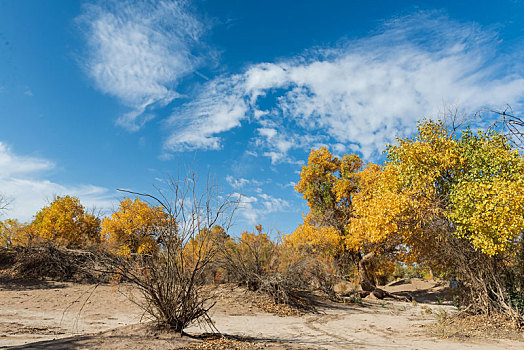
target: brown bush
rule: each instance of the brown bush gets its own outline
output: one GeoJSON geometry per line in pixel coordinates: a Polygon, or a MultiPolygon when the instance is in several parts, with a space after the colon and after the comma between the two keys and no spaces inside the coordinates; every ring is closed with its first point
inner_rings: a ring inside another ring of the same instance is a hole
{"type": "Polygon", "coordinates": [[[108,282],[109,278],[101,271],[101,267],[98,265],[99,255],[97,251],[74,250],[57,247],[52,244],[48,243],[29,247],[14,247],[10,249],[0,249],[0,264],[2,265],[3,277],[19,279],[49,279],[57,281],[67,281],[83,283],[91,283],[108,282]]]}
{"type": "Polygon", "coordinates": [[[335,296],[333,288],[336,279],[330,264],[314,255],[305,253],[271,240],[268,235],[262,232],[262,227],[258,225],[255,233],[243,232],[240,238],[235,241],[227,242],[222,258],[222,264],[232,280],[247,286],[249,290],[258,291],[270,296],[276,304],[286,304],[301,310],[314,310],[314,304],[311,292],[315,289],[319,289],[331,297],[335,296]]]}
{"type": "Polygon", "coordinates": [[[160,192],[159,197],[133,192],[131,193],[151,198],[160,204],[168,217],[167,224],[156,228],[152,234],[160,246],[155,252],[123,256],[107,255],[105,262],[109,271],[134,284],[143,294],[144,302],[139,304],[144,310],[158,325],[182,333],[185,328],[194,323],[199,323],[214,329],[213,324],[208,314],[209,309],[213,306],[212,297],[204,288],[207,270],[218,252],[218,246],[212,244],[213,240],[208,238],[214,226],[219,225],[227,230],[231,221],[238,199],[231,196],[220,196],[215,187],[208,183],[206,188],[202,194],[198,194],[197,179],[191,172],[188,177],[182,179],[168,178],[169,187],[167,193],[160,192]]]}

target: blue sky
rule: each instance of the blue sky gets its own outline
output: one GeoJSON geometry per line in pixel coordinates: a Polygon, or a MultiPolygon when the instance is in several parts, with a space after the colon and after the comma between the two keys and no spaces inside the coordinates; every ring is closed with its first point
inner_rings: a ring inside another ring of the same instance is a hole
{"type": "Polygon", "coordinates": [[[311,147],[328,146],[336,155],[357,152],[367,161],[383,161],[382,148],[396,137],[410,135],[421,117],[438,115],[450,107],[471,114],[484,107],[501,108],[509,104],[516,113],[522,111],[524,100],[524,1],[201,1],[60,1],[0,0],[0,191],[13,200],[8,216],[27,220],[54,195],[68,194],[79,196],[84,204],[110,212],[122,197],[116,187],[151,193],[162,178],[188,163],[203,178],[212,173],[224,191],[244,195],[233,231],[251,230],[256,222],[273,232],[289,233],[298,225],[307,206],[293,188],[311,147]]]}

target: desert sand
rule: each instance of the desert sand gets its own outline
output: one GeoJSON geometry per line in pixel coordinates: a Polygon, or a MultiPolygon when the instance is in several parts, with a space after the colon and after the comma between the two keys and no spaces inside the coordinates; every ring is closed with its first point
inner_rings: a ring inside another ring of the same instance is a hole
{"type": "MultiPolygon", "coordinates": [[[[222,286],[217,291],[218,301],[211,314],[218,330],[225,335],[238,337],[248,341],[258,348],[275,349],[524,349],[524,342],[499,339],[469,339],[462,341],[455,339],[444,339],[431,331],[430,325],[436,322],[435,315],[443,310],[449,313],[457,312],[454,306],[439,301],[438,294],[443,287],[435,283],[415,279],[410,283],[399,283],[388,286],[389,291],[410,293],[418,302],[414,303],[394,300],[365,300],[360,304],[347,304],[322,301],[317,306],[317,312],[285,317],[265,312],[257,306],[242,288],[230,285],[222,286]]],[[[129,286],[94,285],[56,282],[11,281],[0,281],[0,347],[14,349],[172,349],[183,348],[191,343],[201,342],[198,338],[184,337],[157,330],[134,302],[141,300],[129,286]]],[[[209,330],[193,326],[186,330],[189,334],[198,335],[209,330]]]]}

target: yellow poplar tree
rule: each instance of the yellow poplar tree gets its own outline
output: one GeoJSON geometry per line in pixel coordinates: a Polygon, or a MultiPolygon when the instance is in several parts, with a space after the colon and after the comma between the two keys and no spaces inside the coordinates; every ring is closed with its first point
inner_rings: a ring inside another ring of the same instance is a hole
{"type": "Polygon", "coordinates": [[[169,217],[161,206],[151,206],[147,203],[137,198],[133,201],[130,199],[125,199],[120,203],[119,210],[103,220],[101,234],[103,239],[107,240],[113,251],[118,254],[123,255],[128,255],[136,253],[141,254],[149,254],[154,252],[158,249],[157,234],[168,226],[169,217]]]}
{"type": "Polygon", "coordinates": [[[522,156],[514,149],[506,138],[494,131],[474,133],[467,129],[459,136],[442,122],[426,120],[419,124],[418,134],[413,138],[401,140],[395,145],[388,149],[388,158],[392,161],[386,166],[393,168],[398,177],[397,195],[409,196],[415,229],[425,227],[427,233],[435,228],[426,225],[438,217],[440,221],[447,220],[456,226],[455,235],[469,240],[475,248],[489,255],[505,252],[518,242],[524,225],[524,161],[522,156]]]}
{"type": "MultiPolygon", "coordinates": [[[[495,132],[476,132],[455,130],[440,121],[424,120],[418,124],[418,131],[413,137],[401,139],[387,149],[388,161],[381,167],[370,163],[361,171],[362,162],[353,154],[340,159],[331,155],[327,149],[312,150],[307,165],[302,169],[301,179],[296,188],[307,200],[310,210],[303,223],[287,240],[292,243],[331,250],[330,244],[337,244],[332,232],[339,236],[340,250],[348,252],[358,264],[361,283],[373,278],[361,267],[368,257],[409,262],[426,262],[437,266],[439,258],[433,252],[450,232],[457,238],[469,241],[477,251],[490,256],[513,251],[521,244],[524,225],[524,158],[513,148],[505,137],[495,132]]],[[[375,288],[372,284],[362,288],[375,288]]]]}
{"type": "Polygon", "coordinates": [[[86,213],[78,198],[70,196],[57,196],[54,201],[39,211],[30,225],[32,230],[38,235],[45,239],[50,240],[60,245],[67,246],[82,246],[91,243],[99,242],[100,220],[92,214],[86,213]]]}
{"type": "Polygon", "coordinates": [[[418,262],[432,247],[432,241],[438,232],[433,232],[429,235],[432,220],[439,217],[444,219],[450,190],[464,160],[452,133],[443,123],[429,120],[418,124],[418,132],[411,138],[399,139],[396,144],[388,147],[387,153],[389,160],[384,166],[370,165],[360,173],[360,190],[353,198],[354,208],[354,218],[348,226],[348,235],[345,243],[350,247],[363,247],[367,250],[389,255],[391,259],[407,262],[418,262]]]}
{"type": "Polygon", "coordinates": [[[404,231],[404,243],[409,249],[410,256],[431,266],[459,275],[463,282],[465,301],[478,310],[484,312],[500,311],[513,316],[522,309],[515,301],[524,300],[521,267],[524,250],[524,159],[507,138],[493,130],[487,131],[456,130],[441,122],[425,120],[420,123],[418,132],[414,137],[401,140],[387,150],[389,161],[385,166],[393,168],[398,177],[397,188],[393,192],[400,196],[407,195],[409,199],[407,209],[412,224],[404,226],[399,217],[393,218],[404,231]]]}
{"type": "Polygon", "coordinates": [[[312,150],[309,156],[307,165],[302,168],[301,177],[295,188],[298,192],[302,193],[308,204],[310,211],[305,217],[304,221],[286,241],[294,245],[310,246],[312,250],[322,249],[324,253],[331,254],[339,263],[341,267],[351,261],[357,265],[360,283],[364,291],[372,292],[376,290],[373,274],[370,270],[370,262],[376,255],[388,253],[383,248],[384,242],[379,239],[370,239],[365,232],[351,230],[351,224],[355,216],[355,199],[362,190],[363,176],[367,174],[369,184],[374,182],[370,180],[381,168],[369,164],[362,172],[363,162],[357,155],[351,154],[339,158],[331,154],[324,146],[318,150],[312,150]]]}
{"type": "Polygon", "coordinates": [[[232,241],[232,239],[220,225],[216,225],[211,228],[207,228],[200,231],[196,236],[192,237],[185,244],[183,252],[184,258],[191,264],[197,264],[202,262],[198,261],[207,258],[213,258],[222,253],[227,243],[232,241]]]}
{"type": "Polygon", "coordinates": [[[505,137],[495,132],[483,132],[473,133],[468,130],[463,134],[460,143],[460,149],[466,161],[462,173],[455,183],[450,193],[450,207],[448,216],[457,226],[457,236],[469,239],[476,248],[489,255],[493,255],[510,251],[515,251],[521,237],[524,227],[524,159],[505,137]]]}
{"type": "Polygon", "coordinates": [[[38,238],[34,231],[29,224],[20,222],[16,219],[7,219],[0,223],[0,246],[6,247],[15,246],[28,246],[35,242],[38,238]]]}
{"type": "Polygon", "coordinates": [[[299,250],[304,250],[313,253],[325,254],[333,257],[340,253],[343,247],[342,244],[343,239],[333,227],[327,226],[320,226],[316,225],[314,217],[312,214],[306,214],[302,224],[297,227],[293,234],[284,236],[284,246],[299,250]]]}

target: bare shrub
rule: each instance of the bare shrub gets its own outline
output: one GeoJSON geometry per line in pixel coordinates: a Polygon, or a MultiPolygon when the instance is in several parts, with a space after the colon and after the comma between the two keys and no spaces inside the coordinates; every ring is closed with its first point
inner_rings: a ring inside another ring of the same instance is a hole
{"type": "Polygon", "coordinates": [[[22,246],[18,246],[7,249],[0,250],[0,263],[2,266],[5,277],[25,279],[49,279],[57,281],[69,281],[83,283],[91,283],[108,282],[107,276],[100,272],[100,267],[97,262],[99,255],[97,251],[75,250],[58,247],[48,241],[35,246],[26,247],[22,246]]]}
{"type": "Polygon", "coordinates": [[[214,329],[213,324],[208,314],[209,309],[214,305],[211,301],[212,296],[204,291],[206,270],[219,251],[210,235],[214,226],[219,225],[227,231],[238,203],[238,198],[230,196],[221,196],[216,187],[208,181],[204,190],[199,192],[196,175],[191,172],[184,178],[172,178],[167,179],[168,187],[165,191],[159,189],[159,196],[128,191],[123,191],[150,198],[159,203],[168,215],[168,223],[151,231],[159,246],[157,252],[145,254],[132,254],[128,257],[108,255],[106,262],[111,271],[137,287],[143,295],[144,299],[139,305],[158,325],[182,333],[185,328],[194,323],[200,323],[214,329]]]}
{"type": "Polygon", "coordinates": [[[236,241],[231,241],[227,243],[223,256],[223,263],[229,274],[232,279],[246,285],[249,290],[256,291],[260,289],[263,283],[265,278],[271,271],[276,269],[278,254],[278,248],[276,244],[272,242],[268,235],[262,232],[262,228],[260,225],[256,227],[258,233],[243,232],[240,238],[236,241]]]}
{"type": "Polygon", "coordinates": [[[339,297],[335,291],[335,285],[343,279],[338,272],[339,269],[336,260],[330,257],[307,254],[302,253],[299,258],[307,264],[307,272],[310,272],[303,276],[310,281],[310,288],[312,287],[317,289],[326,295],[329,299],[338,301],[339,297]]]}
{"type": "Polygon", "coordinates": [[[6,196],[1,193],[0,194],[0,214],[5,211],[8,210],[9,206],[10,206],[11,202],[6,196]]]}
{"type": "Polygon", "coordinates": [[[286,304],[300,310],[314,310],[311,290],[316,287],[326,291],[330,295],[334,294],[333,290],[332,275],[328,273],[318,261],[312,259],[310,255],[303,254],[280,243],[272,241],[267,234],[262,232],[262,227],[258,225],[255,233],[244,232],[238,240],[228,242],[222,257],[222,263],[232,280],[247,286],[249,290],[261,292],[271,297],[276,304],[286,304]]]}

